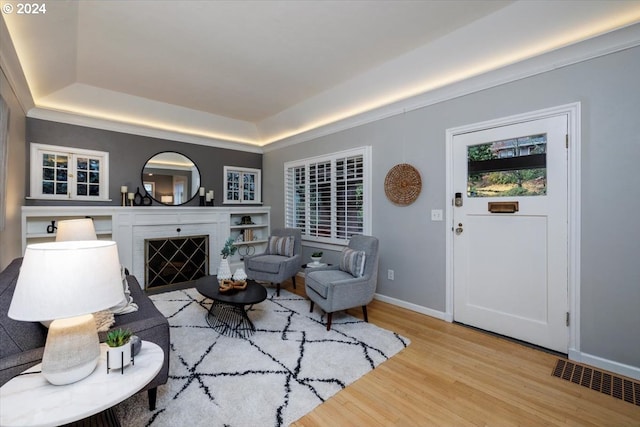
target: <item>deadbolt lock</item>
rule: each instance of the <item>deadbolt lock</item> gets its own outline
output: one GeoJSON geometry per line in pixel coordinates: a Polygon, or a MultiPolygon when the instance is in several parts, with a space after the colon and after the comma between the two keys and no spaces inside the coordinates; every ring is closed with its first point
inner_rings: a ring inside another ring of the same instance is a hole
{"type": "Polygon", "coordinates": [[[458,235],[462,234],[463,230],[463,225],[462,223],[458,223],[458,227],[455,229],[455,233],[458,235]]]}

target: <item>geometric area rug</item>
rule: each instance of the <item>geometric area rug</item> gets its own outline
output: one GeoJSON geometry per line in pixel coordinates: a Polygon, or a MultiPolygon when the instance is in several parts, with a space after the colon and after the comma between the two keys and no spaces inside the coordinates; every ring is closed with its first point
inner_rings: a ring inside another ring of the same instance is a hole
{"type": "Polygon", "coordinates": [[[248,313],[256,328],[256,333],[246,339],[222,336],[210,328],[205,319],[211,300],[202,296],[193,288],[154,295],[150,298],[169,321],[171,342],[169,378],[166,384],[158,388],[156,411],[149,411],[147,393],[138,393],[114,408],[123,426],[225,426],[238,427],[269,426],[288,426],[326,400],[409,345],[409,339],[341,312],[334,313],[331,331],[325,331],[326,315],[317,307],[309,314],[309,300],[284,290],[278,298],[274,289],[267,287],[267,300],[253,306],[248,313]]]}

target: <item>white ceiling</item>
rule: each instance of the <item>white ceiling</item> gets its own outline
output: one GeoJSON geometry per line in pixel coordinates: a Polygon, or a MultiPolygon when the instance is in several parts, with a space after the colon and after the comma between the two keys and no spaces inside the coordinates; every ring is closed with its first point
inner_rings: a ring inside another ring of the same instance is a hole
{"type": "Polygon", "coordinates": [[[35,16],[3,14],[37,109],[54,111],[217,139],[262,145],[460,80],[490,71],[640,20],[640,1],[382,1],[67,1],[46,2],[46,14],[35,16]]]}

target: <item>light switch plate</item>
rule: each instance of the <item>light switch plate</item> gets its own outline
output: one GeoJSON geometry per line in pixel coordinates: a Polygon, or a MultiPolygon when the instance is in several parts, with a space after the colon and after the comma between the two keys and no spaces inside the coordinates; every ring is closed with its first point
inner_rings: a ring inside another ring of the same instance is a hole
{"type": "Polygon", "coordinates": [[[431,220],[434,221],[443,221],[443,210],[439,209],[434,209],[432,210],[431,211],[431,220]]]}

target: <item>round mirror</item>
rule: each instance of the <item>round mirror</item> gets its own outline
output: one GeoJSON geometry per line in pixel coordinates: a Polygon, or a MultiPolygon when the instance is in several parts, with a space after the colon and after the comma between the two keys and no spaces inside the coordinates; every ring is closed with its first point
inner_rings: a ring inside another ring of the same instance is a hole
{"type": "Polygon", "coordinates": [[[157,202],[166,205],[182,205],[198,195],[198,191],[200,187],[200,174],[198,169],[191,159],[177,152],[162,152],[153,156],[146,162],[142,171],[142,178],[143,186],[147,194],[157,202]]]}

